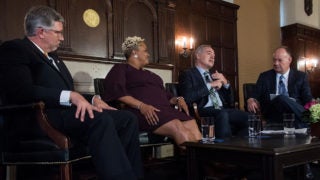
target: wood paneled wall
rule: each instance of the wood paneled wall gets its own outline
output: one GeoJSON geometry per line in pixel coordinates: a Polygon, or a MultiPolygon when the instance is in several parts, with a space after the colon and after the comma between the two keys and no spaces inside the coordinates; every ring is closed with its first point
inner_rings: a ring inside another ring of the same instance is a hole
{"type": "MultiPolygon", "coordinates": [[[[215,51],[215,65],[214,69],[225,74],[235,91],[236,98],[238,101],[238,60],[237,37],[237,11],[239,6],[222,1],[212,0],[192,0],[186,1],[182,0],[178,0],[176,9],[175,34],[176,38],[181,38],[181,36],[194,37],[196,47],[202,44],[210,44],[215,51]]],[[[178,77],[181,72],[193,65],[191,60],[192,56],[188,59],[178,56],[175,61],[175,66],[180,68],[176,68],[175,77],[178,77]]],[[[181,51],[178,46],[176,48],[177,53],[181,51]]]]}
{"type": "MultiPolygon", "coordinates": [[[[282,38],[282,44],[288,46],[292,52],[293,59],[292,68],[297,69],[297,61],[301,58],[315,58],[320,60],[320,29],[318,29],[304,25],[300,24],[294,24],[286,26],[281,28],[282,38]]],[[[309,81],[313,97],[320,97],[320,71],[319,66],[312,71],[308,72],[309,81]]]]}
{"type": "Polygon", "coordinates": [[[192,66],[191,56],[187,58],[183,58],[179,54],[182,50],[180,46],[175,45],[175,40],[183,36],[195,38],[195,45],[206,44],[212,45],[216,54],[215,69],[225,74],[236,91],[236,98],[238,101],[238,63],[237,40],[237,11],[239,6],[220,0],[92,0],[88,1],[76,0],[1,0],[3,1],[0,7],[0,42],[15,38],[23,37],[23,19],[24,15],[29,8],[34,5],[47,5],[54,8],[64,16],[66,20],[64,35],[65,40],[62,46],[59,50],[60,56],[67,60],[92,61],[100,61],[108,63],[115,63],[124,62],[124,57],[121,50],[121,44],[126,37],[136,35],[145,38],[151,57],[149,67],[163,69],[173,69],[173,81],[177,81],[180,72],[192,66]],[[83,13],[87,9],[93,9],[99,14],[100,20],[100,24],[94,28],[87,26],[82,19],[83,13]]]}

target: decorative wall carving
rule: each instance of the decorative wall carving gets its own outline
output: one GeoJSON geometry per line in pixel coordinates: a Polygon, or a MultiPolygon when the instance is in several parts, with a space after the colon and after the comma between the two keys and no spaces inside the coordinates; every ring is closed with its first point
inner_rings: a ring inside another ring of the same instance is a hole
{"type": "Polygon", "coordinates": [[[307,15],[310,16],[313,12],[313,0],[304,0],[304,9],[307,15]]]}
{"type": "Polygon", "coordinates": [[[109,55],[108,52],[108,44],[107,42],[111,39],[108,35],[108,14],[111,12],[108,12],[110,3],[108,3],[104,0],[91,0],[90,3],[80,0],[65,0],[67,1],[60,0],[56,0],[66,3],[62,7],[69,5],[69,8],[64,11],[66,14],[61,14],[66,17],[66,24],[65,31],[69,34],[65,34],[65,40],[70,40],[70,47],[69,51],[64,49],[59,53],[64,53],[76,55],[82,55],[86,56],[99,57],[107,59],[109,55]],[[85,11],[90,8],[96,11],[100,17],[100,22],[98,26],[93,28],[86,25],[82,18],[85,11]]]}

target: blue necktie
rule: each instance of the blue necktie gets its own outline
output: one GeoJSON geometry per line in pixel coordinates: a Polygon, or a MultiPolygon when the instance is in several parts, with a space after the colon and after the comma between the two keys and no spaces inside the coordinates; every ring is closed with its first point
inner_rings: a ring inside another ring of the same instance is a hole
{"type": "Polygon", "coordinates": [[[283,81],[284,80],[284,76],[282,74],[279,79],[278,91],[280,95],[283,95],[288,96],[288,93],[287,93],[285,85],[283,81]]]}
{"type": "MultiPolygon", "coordinates": [[[[209,90],[210,94],[209,96],[213,104],[213,107],[216,109],[220,109],[219,103],[216,90],[213,88],[212,88],[209,90]]],[[[202,74],[204,74],[205,80],[207,83],[211,82],[211,80],[210,75],[208,71],[206,71],[202,74]]]]}

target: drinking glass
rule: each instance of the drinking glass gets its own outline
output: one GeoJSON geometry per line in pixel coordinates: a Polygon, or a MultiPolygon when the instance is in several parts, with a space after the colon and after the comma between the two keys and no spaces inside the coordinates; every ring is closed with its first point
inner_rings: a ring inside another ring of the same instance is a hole
{"type": "Polygon", "coordinates": [[[214,123],[214,117],[201,117],[201,126],[202,138],[202,142],[206,143],[209,142],[213,142],[215,138],[214,123]]]}
{"type": "Polygon", "coordinates": [[[294,122],[295,118],[295,117],[293,113],[284,113],[283,116],[283,123],[284,133],[290,135],[294,134],[295,130],[294,122]]]}
{"type": "Polygon", "coordinates": [[[261,129],[261,120],[259,115],[251,114],[249,115],[248,116],[248,133],[249,137],[256,137],[260,135],[261,129]]]}

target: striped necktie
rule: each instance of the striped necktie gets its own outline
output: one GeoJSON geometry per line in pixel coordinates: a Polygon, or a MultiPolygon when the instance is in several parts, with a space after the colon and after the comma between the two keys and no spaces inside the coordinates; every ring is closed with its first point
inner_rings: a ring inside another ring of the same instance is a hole
{"type": "MultiPolygon", "coordinates": [[[[220,109],[218,97],[217,98],[218,94],[214,88],[210,88],[209,93],[210,91],[210,95],[209,96],[213,104],[213,107],[216,109],[220,109]]],[[[208,71],[205,71],[203,74],[206,82],[208,83],[212,81],[211,80],[210,75],[208,71]]]]}

